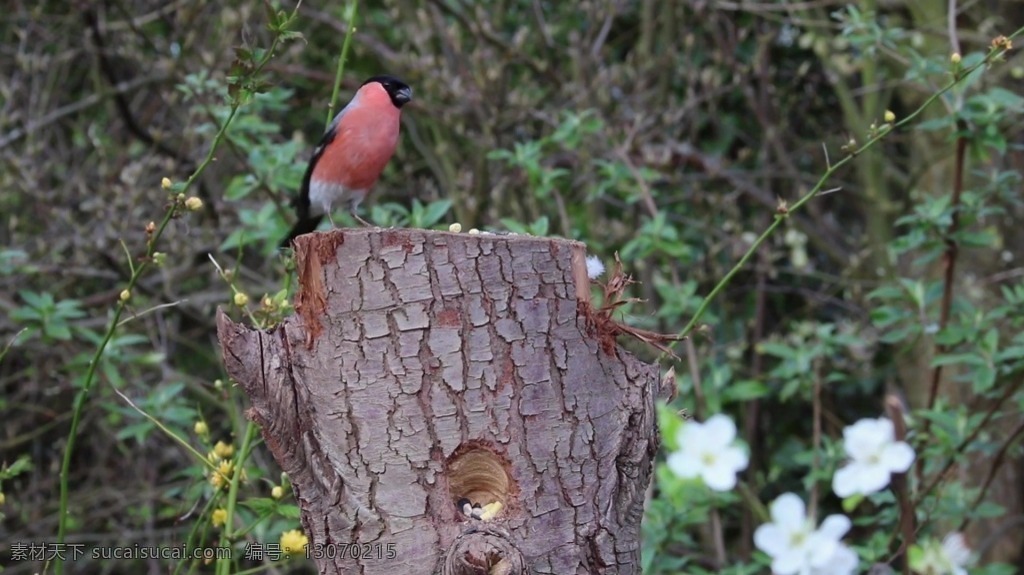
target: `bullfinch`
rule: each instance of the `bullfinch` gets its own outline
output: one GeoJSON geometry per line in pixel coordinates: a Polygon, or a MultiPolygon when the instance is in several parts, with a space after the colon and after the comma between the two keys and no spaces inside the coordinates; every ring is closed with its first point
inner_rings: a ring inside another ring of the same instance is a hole
{"type": "Polygon", "coordinates": [[[371,225],[357,215],[356,209],[377,181],[396,148],[399,135],[401,108],[412,99],[412,89],[399,79],[386,75],[370,77],[361,85],[350,102],[336,115],[314,151],[303,179],[299,194],[293,202],[299,219],[280,246],[287,247],[295,237],[315,230],[326,213],[333,226],[332,208],[343,206],[349,209],[353,217],[364,225],[371,225]]]}

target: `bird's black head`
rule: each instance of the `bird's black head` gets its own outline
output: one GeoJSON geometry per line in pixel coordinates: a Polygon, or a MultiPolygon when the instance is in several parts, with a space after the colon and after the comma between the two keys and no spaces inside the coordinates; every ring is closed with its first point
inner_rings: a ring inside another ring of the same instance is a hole
{"type": "Polygon", "coordinates": [[[367,79],[362,85],[364,86],[368,84],[376,82],[381,84],[389,95],[392,102],[396,108],[400,108],[412,99],[412,89],[406,84],[400,80],[392,76],[386,75],[379,75],[367,79]]]}

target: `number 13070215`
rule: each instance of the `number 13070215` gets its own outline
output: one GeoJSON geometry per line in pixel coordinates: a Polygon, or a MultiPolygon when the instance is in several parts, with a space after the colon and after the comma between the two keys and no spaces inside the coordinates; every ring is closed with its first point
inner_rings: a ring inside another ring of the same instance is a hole
{"type": "Polygon", "coordinates": [[[314,543],[306,546],[305,554],[308,559],[341,559],[346,558],[358,560],[382,559],[395,559],[397,555],[395,543],[330,543],[326,544],[314,543]]]}

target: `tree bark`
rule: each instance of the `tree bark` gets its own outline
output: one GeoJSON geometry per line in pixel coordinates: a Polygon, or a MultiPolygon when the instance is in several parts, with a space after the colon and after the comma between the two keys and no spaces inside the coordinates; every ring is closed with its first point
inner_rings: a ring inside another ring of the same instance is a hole
{"type": "Polygon", "coordinates": [[[268,447],[294,485],[310,547],[321,573],[410,574],[639,574],[639,535],[644,496],[658,443],[654,407],[659,371],[619,348],[591,301],[583,244],[560,239],[376,229],[341,230],[299,237],[295,247],[299,283],[295,314],[271,331],[252,330],[219,315],[219,336],[228,373],[243,386],[253,405],[247,415],[260,424],[268,447]],[[463,500],[489,507],[484,519],[462,512],[463,500]]]}

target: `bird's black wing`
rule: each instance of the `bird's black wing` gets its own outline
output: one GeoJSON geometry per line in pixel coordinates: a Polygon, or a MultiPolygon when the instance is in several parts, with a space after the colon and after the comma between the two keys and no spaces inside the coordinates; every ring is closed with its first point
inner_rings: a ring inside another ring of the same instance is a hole
{"type": "Polygon", "coordinates": [[[295,209],[297,216],[297,221],[285,239],[280,243],[280,247],[288,247],[295,238],[301,235],[315,231],[325,214],[312,215],[310,196],[310,184],[312,175],[318,162],[326,148],[336,137],[336,127],[340,118],[340,113],[339,118],[334,121],[315,148],[302,181],[299,193],[292,201],[292,205],[295,209]]]}

